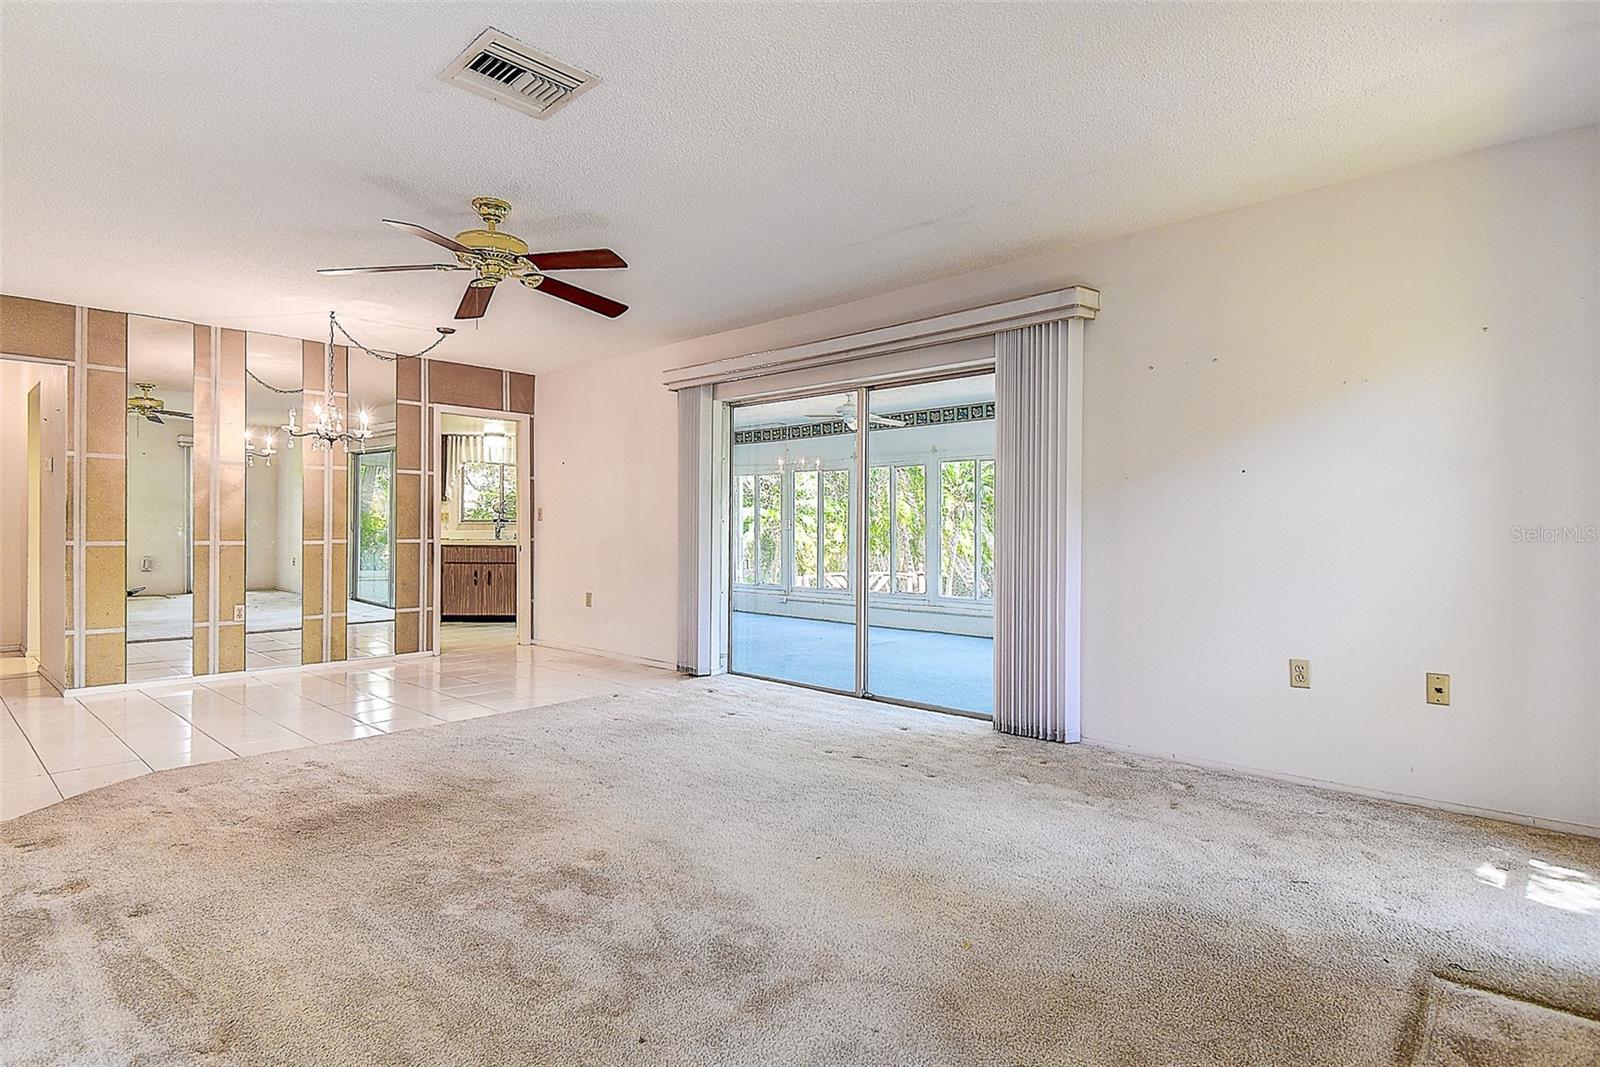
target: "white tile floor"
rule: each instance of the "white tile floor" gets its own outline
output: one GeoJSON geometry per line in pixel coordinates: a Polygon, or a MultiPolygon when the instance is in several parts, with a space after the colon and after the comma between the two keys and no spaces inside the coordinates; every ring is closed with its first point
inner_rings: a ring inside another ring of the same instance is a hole
{"type": "Polygon", "coordinates": [[[21,657],[0,657],[0,821],[99,786],[155,771],[254,754],[382,734],[675,682],[679,677],[670,671],[622,661],[505,642],[505,633],[474,625],[441,638],[445,654],[368,665],[357,661],[246,677],[221,675],[192,680],[152,682],[122,691],[64,698],[35,672],[38,664],[21,657]]]}

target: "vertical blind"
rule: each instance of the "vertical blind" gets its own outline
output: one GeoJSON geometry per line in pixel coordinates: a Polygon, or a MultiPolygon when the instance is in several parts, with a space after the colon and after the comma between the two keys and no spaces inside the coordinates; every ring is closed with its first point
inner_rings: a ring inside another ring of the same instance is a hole
{"type": "Polygon", "coordinates": [[[997,477],[995,535],[995,727],[998,731],[1048,740],[1078,740],[1074,607],[1077,482],[1074,472],[1075,396],[1069,395],[1068,322],[1056,321],[996,334],[997,477]]]}

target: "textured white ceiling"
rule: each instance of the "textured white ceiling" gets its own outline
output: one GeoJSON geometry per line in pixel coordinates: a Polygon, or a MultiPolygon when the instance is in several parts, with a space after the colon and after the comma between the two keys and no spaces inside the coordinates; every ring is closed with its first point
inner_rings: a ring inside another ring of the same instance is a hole
{"type": "Polygon", "coordinates": [[[539,248],[611,245],[633,269],[565,275],[636,306],[614,323],[521,288],[501,290],[481,327],[464,329],[439,355],[536,370],[692,337],[1533,134],[1600,120],[1596,5],[717,4],[57,4],[1,6],[0,286],[7,292],[318,338],[333,307],[365,343],[416,349],[452,316],[463,281],[455,274],[322,279],[317,266],[432,261],[433,246],[378,224],[387,215],[450,233],[469,225],[468,197],[494,193],[515,203],[509,227],[539,248]],[[600,75],[602,84],[545,123],[435,81],[436,73],[488,24],[600,75]]]}

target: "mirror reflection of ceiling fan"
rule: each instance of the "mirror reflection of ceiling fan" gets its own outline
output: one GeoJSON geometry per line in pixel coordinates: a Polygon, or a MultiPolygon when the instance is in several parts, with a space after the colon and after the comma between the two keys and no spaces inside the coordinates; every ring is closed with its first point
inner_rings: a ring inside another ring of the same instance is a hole
{"type": "MultiPolygon", "coordinates": [[[[801,417],[813,422],[821,422],[844,421],[848,428],[854,431],[857,425],[855,404],[853,400],[847,400],[830,413],[805,414],[801,417]]],[[[869,413],[869,425],[875,427],[889,427],[898,428],[908,425],[905,421],[888,416],[869,413]]]]}
{"type": "Polygon", "coordinates": [[[483,317],[497,285],[507,279],[613,319],[627,311],[629,306],[548,275],[548,271],[627,268],[627,263],[611,249],[532,252],[522,239],[497,227],[512,210],[508,201],[491,197],[476,197],[470,202],[483,221],[484,228],[466,230],[450,238],[413,223],[386,219],[382,221],[454,252],[456,263],[443,263],[320,269],[317,273],[327,275],[421,271],[473,271],[476,276],[470,281],[454,318],[475,319],[483,317]]]}
{"type": "Polygon", "coordinates": [[[164,424],[163,416],[193,420],[193,414],[166,408],[164,401],[151,395],[156,386],[154,383],[136,382],[137,394],[127,398],[126,407],[128,414],[138,416],[157,424],[164,424]]]}

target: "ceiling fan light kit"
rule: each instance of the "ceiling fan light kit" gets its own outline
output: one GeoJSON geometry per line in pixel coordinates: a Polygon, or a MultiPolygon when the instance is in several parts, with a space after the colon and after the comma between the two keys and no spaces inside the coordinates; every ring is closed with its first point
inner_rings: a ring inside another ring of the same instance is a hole
{"type": "Polygon", "coordinates": [[[611,249],[588,249],[534,253],[523,239],[499,228],[511,211],[510,203],[500,198],[480,196],[470,202],[482,221],[482,227],[465,230],[450,238],[414,223],[385,219],[384,223],[406,231],[453,252],[456,263],[445,263],[323,269],[318,273],[334,275],[442,270],[465,270],[475,272],[457,309],[455,319],[476,319],[484,316],[496,286],[508,279],[612,319],[629,310],[625,304],[550,276],[547,271],[626,268],[626,262],[611,249]]]}

